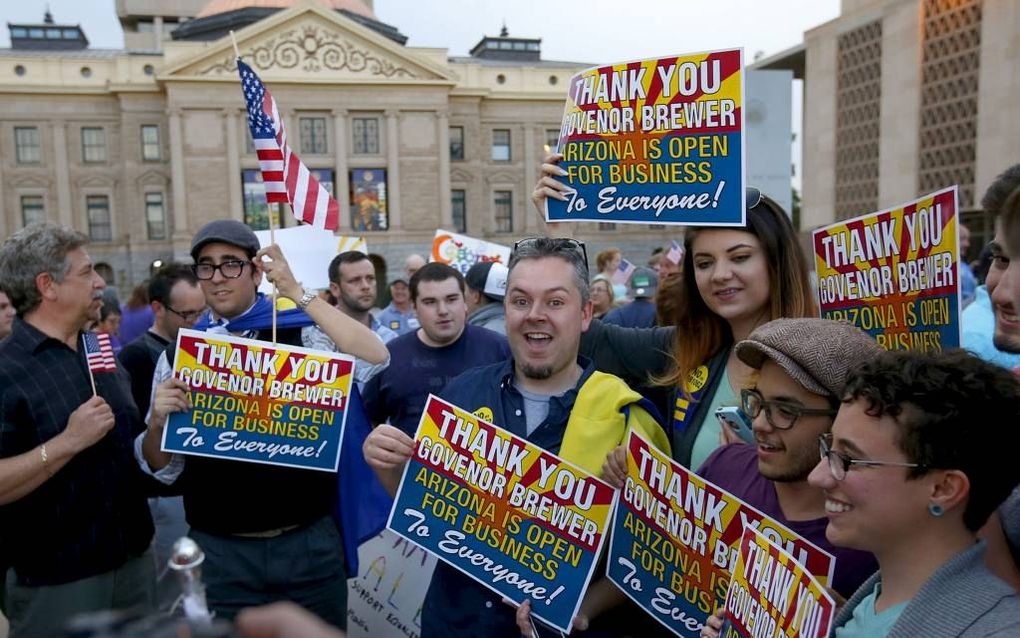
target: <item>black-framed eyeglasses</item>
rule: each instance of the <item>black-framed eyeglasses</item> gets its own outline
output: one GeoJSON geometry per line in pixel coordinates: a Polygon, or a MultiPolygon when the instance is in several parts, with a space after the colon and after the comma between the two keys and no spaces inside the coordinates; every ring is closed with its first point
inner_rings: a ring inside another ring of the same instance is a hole
{"type": "Polygon", "coordinates": [[[758,417],[764,409],[768,423],[773,427],[780,430],[789,430],[801,416],[836,416],[837,410],[833,409],[827,409],[807,408],[794,402],[779,400],[767,401],[757,389],[741,389],[741,408],[746,415],[753,419],[758,417]]]}
{"type": "Polygon", "coordinates": [[[185,321],[190,323],[196,321],[205,311],[205,309],[194,311],[179,311],[167,304],[163,304],[165,309],[178,316],[185,321]]]}
{"type": "Polygon", "coordinates": [[[880,467],[884,466],[910,468],[918,468],[925,469],[925,465],[914,463],[876,461],[857,459],[852,458],[840,452],[831,449],[832,439],[832,433],[827,433],[819,436],[820,459],[826,460],[833,478],[838,481],[844,480],[848,471],[852,466],[869,467],[880,467]]]}
{"type": "Polygon", "coordinates": [[[217,265],[209,263],[200,263],[192,265],[192,269],[196,277],[201,280],[211,280],[214,276],[216,271],[219,270],[223,277],[230,279],[241,277],[245,266],[252,262],[239,260],[230,260],[217,265]]]}
{"type": "Polygon", "coordinates": [[[561,238],[532,237],[519,240],[514,243],[511,255],[511,261],[520,248],[527,248],[531,246],[541,245],[545,245],[549,251],[554,251],[566,248],[573,251],[581,256],[585,267],[586,272],[589,271],[588,260],[586,249],[584,242],[571,238],[561,238]]]}
{"type": "Polygon", "coordinates": [[[764,199],[762,192],[758,188],[751,186],[747,186],[745,189],[745,210],[749,211],[759,205],[764,199]]]}

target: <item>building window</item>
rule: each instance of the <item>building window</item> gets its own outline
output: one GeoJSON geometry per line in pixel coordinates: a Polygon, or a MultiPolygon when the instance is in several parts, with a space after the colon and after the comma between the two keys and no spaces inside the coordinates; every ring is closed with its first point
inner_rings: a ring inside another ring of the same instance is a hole
{"type": "Polygon", "coordinates": [[[41,162],[41,158],[39,132],[37,127],[15,127],[16,159],[17,163],[22,164],[36,164],[41,162]]]}
{"type": "Polygon", "coordinates": [[[326,119],[322,117],[301,117],[299,121],[301,147],[302,153],[309,154],[324,154],[328,153],[327,146],[326,119]]]}
{"type": "Polygon", "coordinates": [[[350,172],[351,227],[355,231],[383,231],[388,230],[388,217],[386,171],[382,169],[355,169],[350,172]]]}
{"type": "Polygon", "coordinates": [[[500,191],[494,192],[496,232],[513,232],[513,222],[512,191],[500,191]]]}
{"type": "Polygon", "coordinates": [[[493,139],[491,153],[491,160],[498,161],[507,162],[511,160],[511,141],[509,129],[495,129],[493,132],[493,139]]]}
{"type": "Polygon", "coordinates": [[[86,197],[86,206],[89,234],[90,239],[94,241],[112,241],[112,231],[109,200],[108,196],[104,195],[90,195],[86,197]]]}
{"type": "Polygon", "coordinates": [[[158,125],[143,125],[141,128],[142,154],[143,160],[150,161],[159,161],[161,156],[160,137],[158,125]]]}
{"type": "Polygon", "coordinates": [[[90,163],[105,162],[107,157],[105,133],[104,129],[95,127],[83,127],[81,130],[82,146],[82,158],[83,162],[90,163]]]}
{"type": "Polygon", "coordinates": [[[556,151],[559,141],[559,137],[560,133],[559,129],[545,129],[545,147],[546,153],[556,151]]]}
{"type": "Polygon", "coordinates": [[[247,169],[242,171],[242,189],[244,220],[246,224],[254,230],[265,230],[269,228],[270,215],[273,215],[276,222],[276,227],[279,227],[279,211],[280,205],[276,203],[269,204],[266,200],[265,189],[260,169],[247,169]]]}
{"type": "Polygon", "coordinates": [[[598,222],[598,231],[611,231],[616,230],[617,224],[610,222],[598,222]]]}
{"type": "Polygon", "coordinates": [[[147,227],[148,240],[162,240],[166,239],[166,220],[163,193],[145,193],[145,215],[147,227]]]}
{"type": "Polygon", "coordinates": [[[257,155],[257,149],[255,148],[254,141],[251,135],[250,128],[246,125],[244,125],[245,150],[248,155],[257,155]]]}
{"type": "Polygon", "coordinates": [[[464,149],[464,128],[461,126],[452,126],[449,130],[450,156],[451,160],[465,160],[464,149]]]}
{"type": "Polygon", "coordinates": [[[23,195],[20,199],[22,215],[22,221],[24,226],[34,223],[45,222],[46,218],[43,196],[37,195],[23,195]]]}
{"type": "Polygon", "coordinates": [[[466,191],[461,189],[455,189],[451,191],[452,213],[452,219],[455,231],[459,233],[467,233],[466,220],[466,191]]]}
{"type": "Polygon", "coordinates": [[[379,118],[352,118],[353,140],[353,153],[359,155],[375,155],[379,154],[379,118]]]}

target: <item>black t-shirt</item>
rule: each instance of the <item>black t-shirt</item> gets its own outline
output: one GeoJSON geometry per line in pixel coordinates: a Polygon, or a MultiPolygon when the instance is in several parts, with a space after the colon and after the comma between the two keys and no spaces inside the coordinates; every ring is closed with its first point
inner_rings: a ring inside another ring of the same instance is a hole
{"type": "Polygon", "coordinates": [[[168,340],[150,331],[145,333],[129,343],[119,353],[118,358],[130,376],[131,382],[131,392],[143,420],[147,414],[149,409],[154,369],[160,355],[169,344],[168,340]]]}

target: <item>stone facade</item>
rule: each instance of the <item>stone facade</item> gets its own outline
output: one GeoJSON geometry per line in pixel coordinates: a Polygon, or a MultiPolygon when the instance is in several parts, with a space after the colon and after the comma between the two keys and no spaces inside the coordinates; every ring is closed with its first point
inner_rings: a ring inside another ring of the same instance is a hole
{"type": "MultiPolygon", "coordinates": [[[[409,252],[426,253],[437,228],[455,229],[453,196],[464,202],[466,234],[506,244],[540,231],[530,198],[550,132],[558,131],[567,79],[586,64],[449,58],[445,49],[403,47],[337,12],[306,4],[278,12],[235,33],[241,54],[266,83],[283,111],[290,141],[309,168],[331,172],[341,210],[341,234],[365,235],[371,251],[398,266],[409,252]],[[362,169],[386,172],[387,230],[352,229],[351,174],[362,169]],[[494,140],[502,143],[509,134],[509,159],[494,159],[494,140]],[[462,132],[463,159],[451,155],[451,135],[462,132]],[[302,151],[302,130],[308,124],[310,151],[302,151]]],[[[251,147],[230,38],[212,42],[159,41],[159,50],[87,50],[71,52],[0,51],[0,236],[8,236],[30,220],[43,217],[73,226],[93,236],[92,257],[110,266],[122,295],[147,276],[153,260],[185,259],[191,236],[203,223],[222,216],[246,220],[245,172],[257,169],[257,159],[251,147]]],[[[632,260],[640,263],[663,240],[662,231],[634,225],[601,232],[592,224],[577,233],[590,242],[590,255],[611,244],[633,249],[632,260]]],[[[283,213],[283,225],[293,225],[293,218],[283,213]]]]}

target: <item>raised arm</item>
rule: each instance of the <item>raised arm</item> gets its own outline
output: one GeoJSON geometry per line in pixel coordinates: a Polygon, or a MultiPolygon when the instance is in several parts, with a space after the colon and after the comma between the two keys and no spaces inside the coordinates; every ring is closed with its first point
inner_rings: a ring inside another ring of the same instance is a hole
{"type": "MultiPolygon", "coordinates": [[[[340,351],[354,356],[372,364],[379,364],[388,361],[388,352],[384,344],[370,329],[329,304],[317,295],[304,309],[307,314],[337,346],[340,351]]],[[[304,288],[295,278],[283,254],[278,245],[274,244],[259,251],[255,257],[255,263],[263,271],[270,282],[275,283],[280,293],[296,303],[300,302],[305,293],[304,288]],[[262,257],[268,257],[270,261],[265,261],[262,257]]]]}
{"type": "Polygon", "coordinates": [[[676,329],[672,327],[640,328],[627,328],[602,322],[596,319],[592,321],[588,330],[581,336],[580,353],[592,360],[597,370],[619,376],[631,385],[648,385],[651,377],[664,374],[671,364],[676,329]]]}

